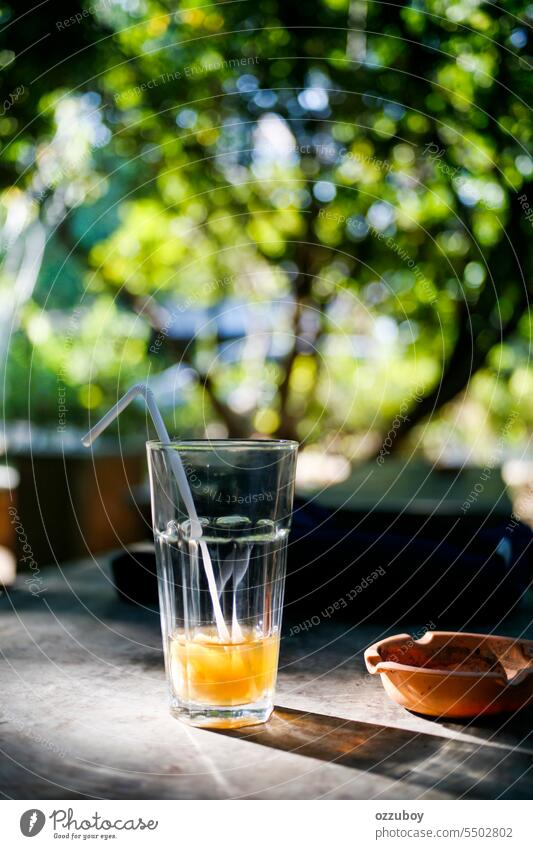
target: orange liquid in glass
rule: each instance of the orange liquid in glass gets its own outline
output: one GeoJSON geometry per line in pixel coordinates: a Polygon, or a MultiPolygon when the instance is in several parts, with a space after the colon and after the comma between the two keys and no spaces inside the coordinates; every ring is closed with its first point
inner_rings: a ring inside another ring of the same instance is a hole
{"type": "Polygon", "coordinates": [[[261,637],[250,631],[244,631],[239,642],[221,643],[214,631],[202,631],[192,639],[186,639],[182,633],[173,634],[170,641],[170,653],[171,679],[175,694],[181,700],[213,706],[231,706],[251,704],[273,693],[276,679],[279,649],[279,634],[261,637]]]}

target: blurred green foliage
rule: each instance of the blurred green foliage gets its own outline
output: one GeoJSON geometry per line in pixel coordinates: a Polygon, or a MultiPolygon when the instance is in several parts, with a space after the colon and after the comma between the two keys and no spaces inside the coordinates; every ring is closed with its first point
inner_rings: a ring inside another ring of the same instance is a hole
{"type": "MultiPolygon", "coordinates": [[[[170,417],[176,432],[201,432],[205,422],[219,421],[229,434],[273,433],[326,444],[350,454],[375,452],[399,409],[408,410],[395,444],[417,440],[433,456],[445,445],[485,457],[505,431],[505,443],[523,445],[533,421],[533,372],[530,365],[531,225],[523,199],[533,173],[531,154],[531,6],[515,1],[504,8],[472,0],[414,0],[401,6],[363,1],[186,3],[174,4],[144,0],[90,0],[85,4],[47,4],[19,23],[20,6],[1,4],[5,39],[1,52],[4,91],[25,90],[1,119],[4,224],[17,213],[26,228],[38,220],[48,239],[35,290],[18,311],[20,326],[12,335],[7,374],[7,413],[14,418],[30,414],[37,421],[55,421],[57,372],[68,387],[70,424],[82,424],[105,409],[131,383],[182,362],[191,374],[170,417]],[[185,340],[164,327],[181,323],[170,305],[184,304],[189,312],[235,299],[247,304],[251,323],[238,357],[221,357],[224,341],[212,325],[185,340]],[[259,306],[285,300],[289,305],[275,327],[265,325],[259,306]],[[278,354],[256,341],[267,333],[278,338],[278,354]],[[23,51],[47,31],[51,36],[39,46],[23,51]]],[[[4,293],[14,286],[5,238],[4,293]]]]}

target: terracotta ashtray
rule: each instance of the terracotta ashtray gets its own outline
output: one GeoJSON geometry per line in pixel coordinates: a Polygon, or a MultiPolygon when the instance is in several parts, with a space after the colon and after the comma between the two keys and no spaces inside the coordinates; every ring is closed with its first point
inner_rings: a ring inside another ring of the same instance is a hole
{"type": "Polygon", "coordinates": [[[433,631],[416,640],[406,634],[389,637],[368,648],[364,655],[367,668],[371,674],[380,674],[382,683],[389,697],[405,708],[424,715],[454,718],[464,718],[503,712],[513,712],[524,706],[533,699],[533,641],[469,633],[433,631]]]}

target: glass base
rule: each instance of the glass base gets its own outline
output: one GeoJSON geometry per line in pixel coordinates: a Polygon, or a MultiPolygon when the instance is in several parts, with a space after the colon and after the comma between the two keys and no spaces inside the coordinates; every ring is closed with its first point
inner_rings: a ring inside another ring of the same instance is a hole
{"type": "Polygon", "coordinates": [[[196,727],[218,729],[232,729],[266,723],[269,719],[273,711],[273,704],[264,702],[252,704],[231,706],[210,706],[199,704],[174,702],[171,706],[170,711],[173,716],[190,725],[196,727]]]}

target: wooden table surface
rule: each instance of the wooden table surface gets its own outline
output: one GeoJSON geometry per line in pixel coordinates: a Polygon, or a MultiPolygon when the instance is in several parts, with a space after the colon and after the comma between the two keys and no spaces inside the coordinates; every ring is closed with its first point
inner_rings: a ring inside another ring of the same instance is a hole
{"type": "MultiPolygon", "coordinates": [[[[1,687],[0,692],[0,792],[7,798],[23,799],[252,798],[362,798],[366,799],[531,798],[533,787],[532,713],[462,724],[436,722],[409,714],[388,700],[378,679],[365,673],[361,651],[385,632],[378,623],[354,628],[331,619],[308,631],[283,639],[276,714],[267,725],[225,733],[189,728],[168,714],[158,615],[118,602],[111,581],[106,557],[41,571],[43,593],[32,597],[21,578],[16,588],[0,598],[1,687]]],[[[532,613],[525,605],[512,621],[501,628],[503,633],[526,636],[532,613]]]]}

